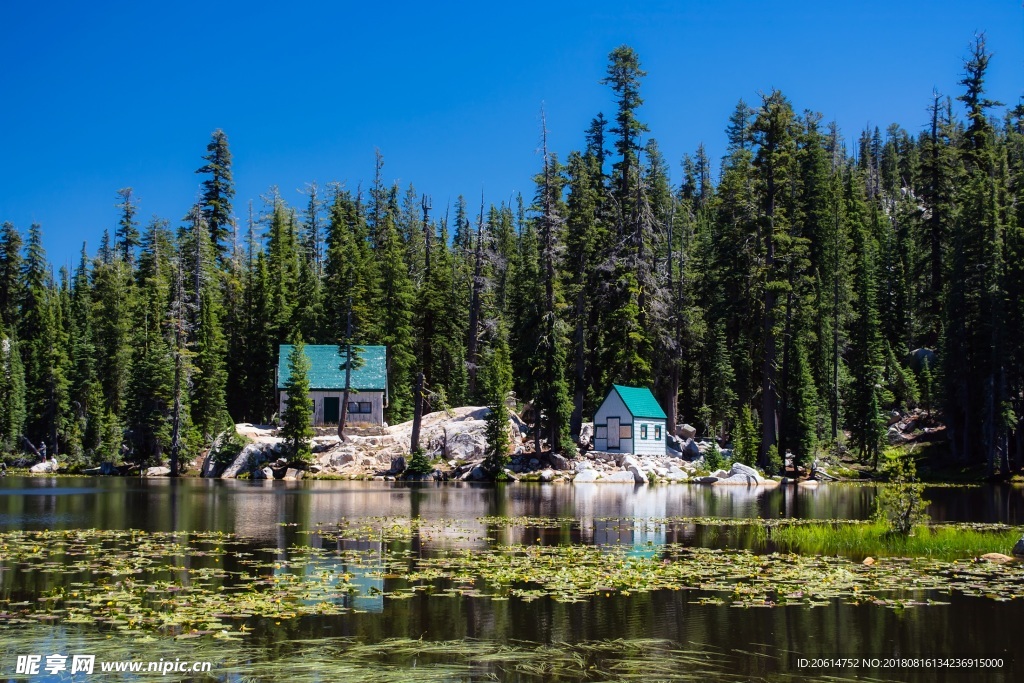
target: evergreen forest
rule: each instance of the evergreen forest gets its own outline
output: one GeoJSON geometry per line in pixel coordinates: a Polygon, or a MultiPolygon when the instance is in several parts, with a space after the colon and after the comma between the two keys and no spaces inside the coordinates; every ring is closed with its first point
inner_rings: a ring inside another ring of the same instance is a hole
{"type": "Polygon", "coordinates": [[[111,191],[111,222],[93,254],[83,247],[77,267],[54,270],[44,253],[42,226],[2,224],[0,240],[0,446],[10,461],[45,446],[73,469],[109,461],[160,462],[195,457],[232,423],[279,420],[274,389],[279,343],[386,345],[390,390],[386,419],[392,424],[412,419],[416,376],[422,371],[429,407],[492,404],[510,386],[518,401],[536,406],[536,434],[554,451],[572,452],[577,436],[613,383],[651,387],[667,413],[669,434],[684,421],[733,444],[763,466],[789,450],[798,463],[840,449],[876,466],[891,410],[927,409],[945,426],[944,457],[998,474],[1018,470],[1024,456],[1024,108],[990,100],[984,86],[991,55],[981,35],[967,52],[959,91],[922,101],[922,120],[844,135],[835,124],[774,90],[740,102],[724,125],[728,153],[713,161],[702,145],[683,157],[675,175],[643,118],[643,67],[638,53],[624,45],[609,55],[605,80],[615,108],[580,123],[586,146],[559,157],[543,125],[533,192],[506,203],[465,195],[443,207],[415,189],[386,183],[380,151],[366,189],[335,183],[307,184],[304,205],[289,206],[274,188],[253,201],[236,199],[228,137],[221,129],[196,150],[198,201],[180,216],[143,221],[143,207],[131,187],[111,191]]]}

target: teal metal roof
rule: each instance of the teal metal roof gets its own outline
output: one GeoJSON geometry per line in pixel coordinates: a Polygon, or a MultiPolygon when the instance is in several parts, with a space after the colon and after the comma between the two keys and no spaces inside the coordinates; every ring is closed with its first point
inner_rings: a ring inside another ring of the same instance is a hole
{"type": "Polygon", "coordinates": [[[629,412],[636,418],[667,419],[667,416],[650,390],[644,387],[629,387],[617,385],[613,385],[613,389],[617,392],[629,412]]]}
{"type": "MultiPolygon", "coordinates": [[[[345,353],[336,345],[305,345],[305,354],[310,361],[311,367],[309,374],[310,388],[316,390],[345,390],[345,353]]],[[[353,354],[357,360],[357,367],[352,368],[350,385],[352,390],[373,391],[385,391],[387,383],[386,360],[386,346],[353,346],[353,354]]],[[[279,356],[277,388],[282,390],[290,377],[288,363],[288,358],[294,346],[283,343],[279,348],[279,356]]]]}

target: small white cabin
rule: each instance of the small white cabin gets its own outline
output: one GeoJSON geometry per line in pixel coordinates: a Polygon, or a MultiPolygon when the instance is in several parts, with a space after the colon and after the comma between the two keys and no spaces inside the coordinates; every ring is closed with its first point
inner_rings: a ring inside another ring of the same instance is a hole
{"type": "Polygon", "coordinates": [[[666,436],[665,429],[667,416],[649,389],[641,387],[614,386],[594,415],[594,446],[596,451],[662,456],[666,454],[666,436]]]}

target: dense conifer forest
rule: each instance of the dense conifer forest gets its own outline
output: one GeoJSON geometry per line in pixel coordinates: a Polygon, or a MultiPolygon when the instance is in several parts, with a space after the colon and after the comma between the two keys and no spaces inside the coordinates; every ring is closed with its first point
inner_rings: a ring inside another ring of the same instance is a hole
{"type": "Polygon", "coordinates": [[[788,449],[800,463],[840,446],[875,464],[891,409],[927,408],[945,424],[949,458],[1004,473],[1021,467],[1024,447],[1024,106],[1009,107],[986,97],[985,80],[990,54],[979,36],[966,59],[959,93],[933,94],[926,120],[860,131],[848,137],[821,115],[773,90],[738,104],[726,124],[727,155],[718,163],[701,146],[683,157],[677,185],[642,114],[644,73],[639,56],[626,45],[611,52],[603,85],[614,94],[616,109],[582,122],[587,144],[560,159],[545,132],[532,194],[505,203],[464,196],[443,207],[413,188],[386,184],[381,153],[366,191],[337,184],[308,184],[304,206],[288,206],[274,188],[256,202],[236,200],[228,136],[217,129],[198,163],[199,201],[181,216],[144,222],[132,188],[112,191],[111,231],[72,269],[55,272],[44,254],[42,226],[4,223],[0,232],[0,442],[9,456],[46,446],[73,467],[109,461],[153,462],[196,455],[233,422],[274,420],[278,343],[387,345],[390,387],[389,423],[411,419],[416,374],[423,372],[430,407],[494,403],[495,382],[538,407],[540,436],[555,450],[567,451],[612,383],[650,386],[667,411],[670,431],[684,420],[734,443],[739,454],[764,465],[788,449]]]}

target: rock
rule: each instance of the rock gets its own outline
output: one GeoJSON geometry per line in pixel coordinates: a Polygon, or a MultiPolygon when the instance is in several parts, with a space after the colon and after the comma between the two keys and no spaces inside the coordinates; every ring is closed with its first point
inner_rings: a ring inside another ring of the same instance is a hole
{"type": "Polygon", "coordinates": [[[673,481],[684,481],[688,479],[688,476],[686,472],[676,467],[670,468],[665,476],[668,480],[673,481]]]}
{"type": "Polygon", "coordinates": [[[626,483],[633,484],[638,483],[634,474],[629,471],[620,470],[609,475],[601,480],[602,482],[615,483],[626,483]]]}
{"type": "Polygon", "coordinates": [[[478,481],[482,481],[487,478],[487,474],[484,468],[480,465],[475,465],[463,476],[463,480],[478,481]]]}
{"type": "Polygon", "coordinates": [[[730,476],[730,472],[728,472],[722,469],[719,469],[713,472],[709,475],[717,478],[723,479],[730,476]]]}
{"type": "Polygon", "coordinates": [[[404,472],[407,466],[406,460],[404,456],[396,456],[391,459],[391,463],[389,472],[395,474],[404,472]]]}
{"type": "Polygon", "coordinates": [[[895,410],[892,410],[889,415],[887,419],[887,425],[893,425],[901,420],[902,417],[899,411],[895,410]]]}
{"type": "MultiPolygon", "coordinates": [[[[513,472],[506,468],[503,471],[506,477],[507,481],[517,482],[520,480],[513,472]]],[[[551,470],[545,470],[549,472],[551,470]]],[[[552,475],[553,478],[553,472],[552,475]]]]}
{"type": "Polygon", "coordinates": [[[598,481],[598,473],[592,469],[585,469],[578,472],[572,481],[577,484],[584,483],[590,483],[598,481]]]}
{"type": "Polygon", "coordinates": [[[888,443],[891,445],[896,445],[901,443],[906,440],[904,436],[896,425],[889,427],[886,435],[888,443]]]}
{"type": "Polygon", "coordinates": [[[905,433],[912,432],[916,429],[917,425],[917,419],[912,418],[904,422],[899,423],[900,431],[905,433]]]}
{"type": "Polygon", "coordinates": [[[872,566],[876,563],[875,559],[869,556],[870,557],[866,557],[863,561],[862,564],[866,566],[872,566]]]}
{"type": "Polygon", "coordinates": [[[691,459],[701,457],[701,451],[697,442],[691,438],[684,441],[682,451],[684,457],[691,459]]]}
{"type": "Polygon", "coordinates": [[[270,480],[274,479],[274,474],[273,470],[269,467],[263,467],[265,468],[254,470],[252,477],[255,480],[270,480]]]}
{"type": "Polygon", "coordinates": [[[316,463],[309,465],[308,470],[311,473],[318,473],[322,471],[322,466],[316,463]]]}
{"type": "Polygon", "coordinates": [[[549,453],[548,459],[554,469],[561,471],[566,471],[570,469],[569,461],[562,455],[555,453],[549,453]]]}
{"type": "Polygon", "coordinates": [[[537,458],[531,458],[529,461],[529,466],[532,468],[537,468],[540,464],[540,460],[537,458]]]}
{"type": "Polygon", "coordinates": [[[287,468],[283,477],[284,480],[300,480],[304,475],[304,471],[293,468],[287,468]]]}
{"type": "Polygon", "coordinates": [[[1014,561],[1014,558],[1001,553],[988,553],[981,556],[978,560],[996,564],[1005,564],[1014,561]]]}
{"type": "Polygon", "coordinates": [[[730,477],[738,475],[743,475],[753,480],[752,483],[760,483],[763,481],[763,477],[752,467],[739,463],[734,462],[731,467],[729,473],[730,477]]]}
{"type": "Polygon", "coordinates": [[[218,475],[217,471],[218,469],[218,463],[214,460],[212,449],[204,458],[203,462],[200,469],[200,476],[204,478],[216,478],[218,475]]]}
{"type": "Polygon", "coordinates": [[[170,468],[162,466],[157,466],[153,467],[150,467],[145,470],[143,476],[148,477],[155,477],[168,476],[170,473],[170,468]]]}
{"type": "Polygon", "coordinates": [[[911,369],[916,373],[922,373],[924,366],[926,360],[933,375],[936,371],[937,357],[935,351],[927,348],[919,348],[911,351],[908,355],[908,363],[911,369]]]}
{"type": "Polygon", "coordinates": [[[1020,557],[1024,557],[1024,535],[1016,543],[1011,551],[1014,556],[1020,557]]]}
{"type": "Polygon", "coordinates": [[[622,461],[622,467],[631,474],[635,483],[642,484],[647,482],[646,474],[636,459],[630,455],[626,455],[622,461]]]}
{"type": "Polygon", "coordinates": [[[242,471],[250,471],[261,465],[272,457],[273,452],[280,440],[275,441],[262,441],[247,444],[233,461],[221,473],[220,478],[236,478],[242,471]]]}
{"type": "Polygon", "coordinates": [[[43,473],[49,473],[56,472],[59,466],[52,460],[46,460],[30,467],[29,471],[36,474],[43,473]]]}
{"type": "Polygon", "coordinates": [[[695,480],[697,483],[704,484],[716,484],[719,480],[719,478],[715,476],[703,476],[705,477],[700,477],[695,480]]]}
{"type": "Polygon", "coordinates": [[[575,462],[575,468],[577,472],[581,472],[585,470],[593,470],[593,465],[589,461],[585,460],[575,462]]]}
{"type": "Polygon", "coordinates": [[[678,436],[685,440],[692,440],[696,436],[697,430],[693,426],[684,423],[683,425],[677,427],[676,431],[677,431],[678,436]]]}
{"type": "Polygon", "coordinates": [[[580,447],[586,449],[592,447],[593,443],[594,427],[593,423],[586,422],[582,424],[580,433],[579,442],[580,447]]]}
{"type": "Polygon", "coordinates": [[[756,479],[744,474],[734,474],[720,479],[715,483],[718,485],[746,485],[744,486],[756,485],[759,483],[756,479]]]}
{"type": "Polygon", "coordinates": [[[117,475],[118,471],[114,464],[110,462],[105,462],[100,465],[99,470],[100,475],[109,476],[117,475]]]}
{"type": "Polygon", "coordinates": [[[355,453],[351,450],[343,450],[335,449],[329,453],[329,459],[328,461],[331,466],[340,467],[355,461],[355,453]]]}
{"type": "Polygon", "coordinates": [[[555,476],[555,472],[551,469],[543,469],[539,474],[539,480],[543,482],[552,482],[555,476]]]}

